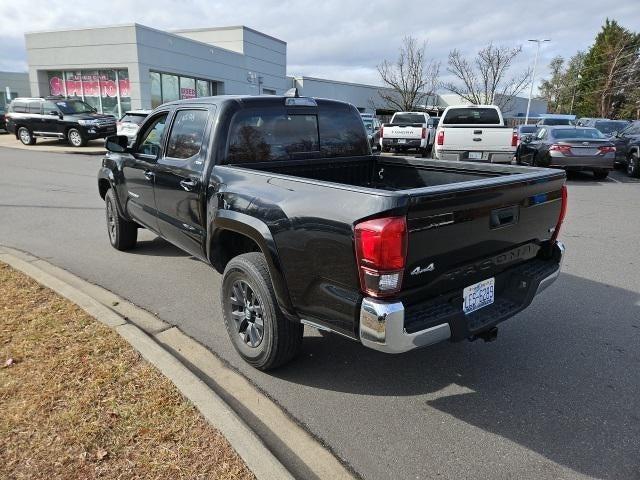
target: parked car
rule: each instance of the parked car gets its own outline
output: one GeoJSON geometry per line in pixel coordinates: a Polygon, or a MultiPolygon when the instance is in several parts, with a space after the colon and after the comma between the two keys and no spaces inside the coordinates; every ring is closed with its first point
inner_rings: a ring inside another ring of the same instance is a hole
{"type": "Polygon", "coordinates": [[[517,163],[520,153],[520,146],[523,138],[527,135],[533,135],[537,132],[538,126],[536,125],[528,125],[530,124],[524,125],[519,125],[513,129],[516,134],[517,136],[517,142],[515,154],[516,161],[517,163]]]}
{"type": "Polygon", "coordinates": [[[625,129],[631,122],[626,120],[595,119],[591,119],[584,122],[582,126],[595,128],[597,129],[606,136],[611,136],[625,129]]]}
{"type": "Polygon", "coordinates": [[[0,107],[0,130],[6,130],[7,126],[6,128],[5,109],[2,107],[0,107]]]}
{"type": "Polygon", "coordinates": [[[585,126],[589,121],[598,120],[606,120],[603,118],[594,118],[586,117],[582,117],[576,121],[576,126],[585,126]]]}
{"type": "Polygon", "coordinates": [[[598,130],[594,128],[569,126],[542,126],[534,136],[527,135],[523,138],[518,159],[519,163],[525,165],[548,167],[557,167],[569,170],[586,170],[592,171],[596,179],[604,179],[614,167],[614,163],[616,148],[614,143],[598,130]]]}
{"type": "Polygon", "coordinates": [[[350,104],[331,100],[297,97],[295,91],[286,96],[207,97],[167,103],[156,108],[143,123],[132,147],[125,136],[110,136],[105,143],[110,153],[104,158],[97,179],[99,194],[105,201],[108,237],[113,247],[124,251],[135,247],[138,228],[147,228],[221,272],[220,296],[222,315],[229,337],[239,355],[256,368],[267,370],[289,361],[301,348],[303,324],[340,334],[382,352],[399,353],[449,339],[455,341],[471,338],[495,339],[496,325],[530,305],[535,295],[552,283],[559,274],[564,248],[557,239],[566,207],[565,173],[557,170],[372,155],[358,110],[350,104]]]}
{"type": "Polygon", "coordinates": [[[631,124],[611,139],[614,143],[616,147],[616,163],[625,167],[628,175],[636,178],[640,178],[640,121],[633,121],[631,124]]]}
{"type": "Polygon", "coordinates": [[[88,140],[102,138],[116,133],[116,119],[111,115],[97,113],[95,108],[80,100],[55,97],[45,98],[16,98],[10,104],[6,115],[7,119],[7,129],[19,139],[25,145],[35,145],[37,137],[49,137],[66,139],[71,146],[78,147],[85,146],[88,140]]]}
{"type": "Polygon", "coordinates": [[[517,143],[517,135],[511,127],[506,126],[500,109],[493,105],[460,105],[447,107],[437,128],[436,141],[433,150],[433,158],[444,160],[465,160],[482,161],[494,163],[511,163],[515,152],[517,143]]]}
{"type": "Polygon", "coordinates": [[[365,127],[371,148],[375,150],[381,150],[380,135],[381,123],[376,117],[370,114],[361,114],[362,119],[365,127]]]}
{"type": "Polygon", "coordinates": [[[430,153],[431,150],[435,142],[436,133],[438,125],[439,125],[440,117],[434,117],[430,116],[427,123],[427,148],[430,153]]]}
{"type": "Polygon", "coordinates": [[[134,140],[139,128],[139,126],[152,110],[131,110],[124,113],[124,115],[116,122],[117,130],[117,135],[124,135],[130,138],[130,142],[134,140]]]}
{"type": "Polygon", "coordinates": [[[381,129],[382,151],[387,152],[393,149],[399,152],[405,152],[410,149],[414,149],[425,157],[428,150],[427,125],[428,127],[429,114],[422,112],[395,112],[389,123],[383,124],[381,129]]]}
{"type": "Polygon", "coordinates": [[[538,121],[536,125],[540,127],[541,126],[575,126],[576,124],[575,120],[569,118],[559,117],[547,117],[538,121]]]}

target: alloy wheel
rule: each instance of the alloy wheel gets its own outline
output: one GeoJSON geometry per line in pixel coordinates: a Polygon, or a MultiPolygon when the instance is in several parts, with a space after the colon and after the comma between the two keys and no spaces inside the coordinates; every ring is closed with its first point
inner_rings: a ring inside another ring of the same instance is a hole
{"type": "Polygon", "coordinates": [[[110,240],[113,243],[115,243],[116,235],[116,214],[114,210],[113,206],[110,200],[107,200],[106,205],[107,227],[110,240]]]}
{"type": "Polygon", "coordinates": [[[262,342],[264,335],[263,309],[262,304],[258,296],[251,287],[244,280],[237,280],[233,284],[229,298],[231,305],[231,315],[234,321],[236,331],[243,343],[252,348],[258,347],[262,342]]]}
{"type": "Polygon", "coordinates": [[[82,143],[82,138],[79,132],[75,130],[72,130],[69,134],[69,139],[72,145],[75,146],[80,146],[82,143]]]}
{"type": "Polygon", "coordinates": [[[20,128],[19,135],[20,139],[22,143],[27,144],[29,143],[31,139],[31,135],[27,129],[23,127],[24,128],[20,128]]]}

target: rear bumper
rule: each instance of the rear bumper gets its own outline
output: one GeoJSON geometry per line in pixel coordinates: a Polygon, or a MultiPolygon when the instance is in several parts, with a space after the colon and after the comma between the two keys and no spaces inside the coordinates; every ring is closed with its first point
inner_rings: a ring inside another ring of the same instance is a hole
{"type": "Polygon", "coordinates": [[[550,161],[550,167],[575,168],[583,168],[614,169],[614,164],[615,156],[613,153],[604,155],[594,156],[565,156],[561,154],[554,154],[557,152],[551,152],[550,161]]]}
{"type": "Polygon", "coordinates": [[[427,139],[405,139],[405,143],[401,143],[398,141],[403,139],[390,138],[386,138],[382,137],[382,146],[386,147],[403,148],[423,148],[427,146],[427,139]]]}
{"type": "Polygon", "coordinates": [[[360,340],[364,346],[387,353],[400,353],[437,343],[449,339],[456,341],[478,334],[509,318],[528,306],[535,296],[552,284],[559,276],[565,248],[561,242],[557,242],[551,259],[547,260],[536,259],[506,271],[496,276],[496,285],[502,285],[497,288],[494,304],[467,315],[462,312],[454,297],[433,300],[407,309],[402,302],[386,302],[368,297],[363,300],[360,312],[360,340]]]}
{"type": "Polygon", "coordinates": [[[437,159],[442,160],[481,162],[498,163],[509,163],[512,161],[515,154],[515,147],[513,151],[502,151],[498,152],[492,151],[482,151],[482,158],[478,159],[473,158],[469,158],[469,154],[474,151],[443,150],[441,149],[436,152],[437,159]]]}

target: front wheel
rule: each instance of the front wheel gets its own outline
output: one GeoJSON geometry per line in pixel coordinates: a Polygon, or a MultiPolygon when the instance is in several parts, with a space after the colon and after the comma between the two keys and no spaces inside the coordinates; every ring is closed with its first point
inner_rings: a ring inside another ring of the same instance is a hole
{"type": "Polygon", "coordinates": [[[117,209],[115,194],[113,189],[109,189],[105,196],[105,209],[108,233],[109,239],[112,246],[118,250],[124,251],[132,249],[137,244],[137,224],[121,217],[117,209]]]}
{"type": "Polygon", "coordinates": [[[627,174],[631,177],[636,178],[640,178],[640,159],[637,153],[633,153],[628,160],[627,165],[627,174]]]}
{"type": "Polygon", "coordinates": [[[67,134],[68,143],[74,147],[81,147],[87,145],[87,139],[79,129],[75,128],[71,128],[67,134]]]}
{"type": "Polygon", "coordinates": [[[255,368],[265,371],[283,365],[297,355],[302,343],[303,327],[301,323],[288,320],[280,310],[277,304],[265,257],[262,253],[253,252],[240,255],[232,259],[225,268],[221,291],[221,303],[225,326],[235,349],[244,360],[255,368]]]}

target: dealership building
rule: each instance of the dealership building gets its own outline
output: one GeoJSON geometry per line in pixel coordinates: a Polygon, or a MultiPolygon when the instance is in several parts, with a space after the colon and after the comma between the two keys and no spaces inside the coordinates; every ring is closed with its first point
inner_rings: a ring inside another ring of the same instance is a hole
{"type": "MultiPolygon", "coordinates": [[[[167,32],[137,24],[29,33],[25,35],[30,92],[32,96],[58,95],[83,99],[101,112],[119,116],[128,109],[150,109],[169,101],[221,94],[282,94],[291,87],[297,87],[301,95],[336,99],[350,102],[363,112],[383,114],[389,113],[379,94],[382,87],[300,76],[287,76],[287,46],[286,42],[244,26],[182,30],[167,32]]],[[[426,109],[435,112],[440,111],[451,102],[450,96],[434,95],[426,100],[426,109]]],[[[546,112],[546,102],[532,101],[532,114],[546,112]]],[[[509,112],[509,116],[517,116],[517,112],[509,112]]]]}

